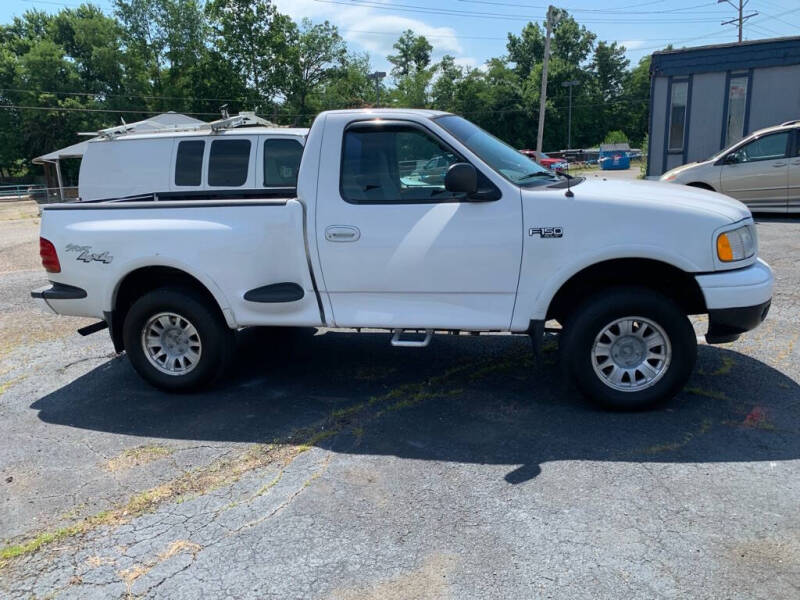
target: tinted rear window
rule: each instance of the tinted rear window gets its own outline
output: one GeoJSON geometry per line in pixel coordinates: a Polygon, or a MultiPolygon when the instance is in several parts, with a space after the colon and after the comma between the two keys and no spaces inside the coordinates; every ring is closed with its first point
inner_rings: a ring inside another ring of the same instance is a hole
{"type": "Polygon", "coordinates": [[[209,186],[226,187],[235,187],[243,185],[247,179],[251,142],[247,140],[217,140],[212,142],[210,151],[208,181],[209,186]]]}
{"type": "Polygon", "coordinates": [[[182,186],[199,186],[201,183],[201,174],[205,141],[181,141],[178,146],[175,170],[175,185],[182,186]]]}
{"type": "Polygon", "coordinates": [[[264,142],[264,187],[296,187],[299,167],[304,147],[296,140],[286,139],[271,139],[264,142]]]}

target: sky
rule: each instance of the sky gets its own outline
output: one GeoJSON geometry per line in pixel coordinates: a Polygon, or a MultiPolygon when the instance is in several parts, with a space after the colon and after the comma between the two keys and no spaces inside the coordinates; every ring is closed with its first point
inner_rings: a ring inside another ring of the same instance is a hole
{"type": "MultiPolygon", "coordinates": [[[[385,57],[393,52],[392,45],[406,28],[426,36],[434,47],[433,59],[437,60],[445,54],[454,55],[457,64],[479,68],[487,59],[503,55],[508,33],[518,33],[529,20],[543,22],[547,9],[545,0],[275,0],[278,9],[297,20],[308,18],[317,23],[327,20],[336,25],[351,49],[369,52],[373,69],[388,71],[390,66],[385,57]]],[[[565,0],[555,6],[567,9],[578,21],[596,34],[599,40],[616,41],[624,45],[632,65],[644,56],[671,43],[677,47],[733,42],[738,39],[735,25],[721,25],[722,21],[735,18],[738,12],[730,3],[712,0],[565,0]]],[[[749,0],[744,13],[760,13],[745,22],[744,39],[754,39],[800,35],[800,2],[796,0],[749,0]]],[[[0,22],[4,23],[32,8],[52,12],[80,5],[80,0],[0,0],[0,22]]],[[[110,13],[112,0],[95,0],[94,3],[110,13]]]]}

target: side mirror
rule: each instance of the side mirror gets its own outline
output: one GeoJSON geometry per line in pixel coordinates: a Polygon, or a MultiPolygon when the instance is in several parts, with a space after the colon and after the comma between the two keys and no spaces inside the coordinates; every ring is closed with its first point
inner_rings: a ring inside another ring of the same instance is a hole
{"type": "Polygon", "coordinates": [[[471,164],[465,163],[454,163],[449,167],[445,176],[445,187],[447,191],[457,193],[474,194],[477,190],[477,171],[471,164]]]}
{"type": "Polygon", "coordinates": [[[726,155],[723,159],[723,164],[737,164],[739,161],[737,154],[738,153],[733,153],[726,155]]]}

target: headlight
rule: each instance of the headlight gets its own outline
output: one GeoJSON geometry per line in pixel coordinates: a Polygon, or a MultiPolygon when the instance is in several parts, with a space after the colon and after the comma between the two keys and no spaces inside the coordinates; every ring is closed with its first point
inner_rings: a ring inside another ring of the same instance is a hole
{"type": "Polygon", "coordinates": [[[748,258],[754,255],[756,250],[756,235],[754,225],[746,225],[736,229],[719,234],[716,243],[718,258],[724,262],[729,262],[741,260],[748,258]]]}

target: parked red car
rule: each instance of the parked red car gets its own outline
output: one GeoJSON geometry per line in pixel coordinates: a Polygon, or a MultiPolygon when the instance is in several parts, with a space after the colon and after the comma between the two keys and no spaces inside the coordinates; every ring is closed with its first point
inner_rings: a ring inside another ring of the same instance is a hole
{"type": "Polygon", "coordinates": [[[564,171],[568,169],[568,165],[567,161],[561,158],[552,158],[544,153],[528,149],[523,149],[518,152],[532,159],[540,165],[545,168],[557,171],[564,171]]]}

